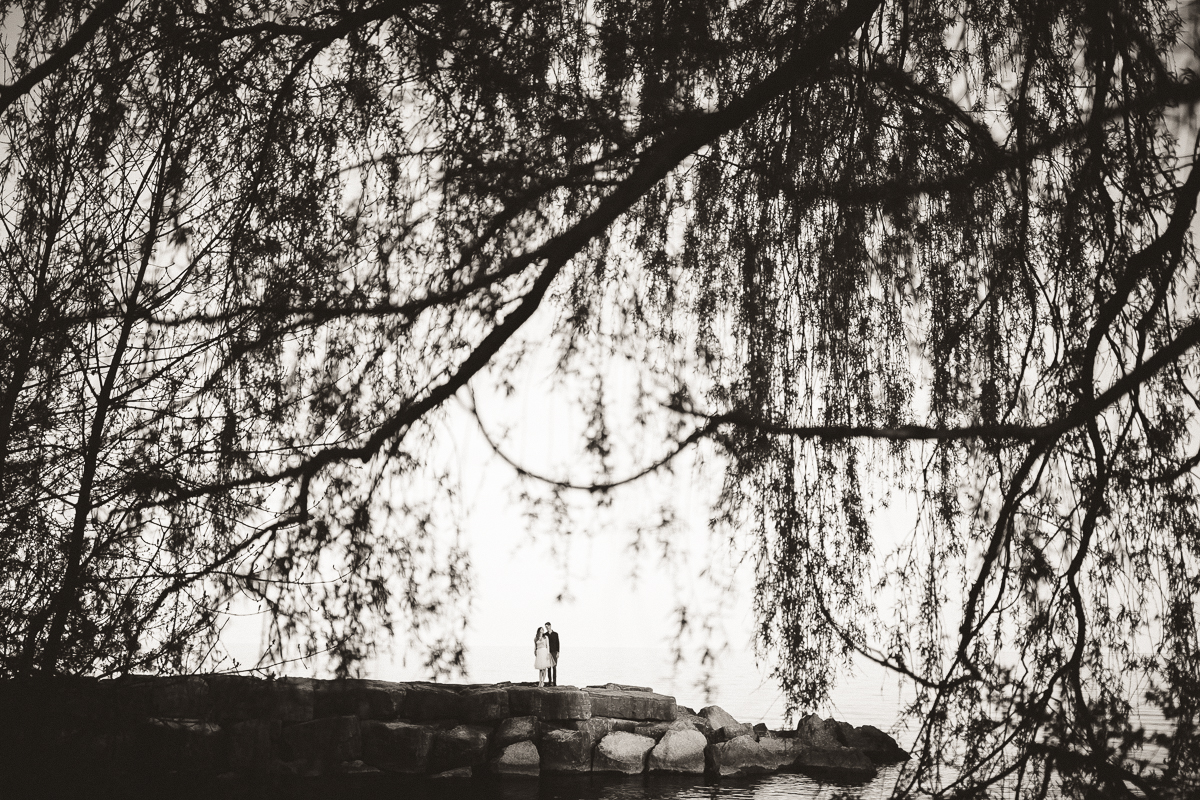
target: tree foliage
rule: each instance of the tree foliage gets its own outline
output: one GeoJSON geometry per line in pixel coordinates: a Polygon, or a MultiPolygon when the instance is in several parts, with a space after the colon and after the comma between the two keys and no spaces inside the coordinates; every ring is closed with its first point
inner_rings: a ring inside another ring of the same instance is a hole
{"type": "MultiPolygon", "coordinates": [[[[297,638],[354,671],[375,633],[399,622],[417,638],[469,596],[469,554],[444,543],[448,485],[428,456],[445,403],[521,353],[520,341],[539,307],[550,312],[562,370],[602,374],[605,363],[634,353],[642,375],[636,400],[665,432],[655,468],[704,441],[725,469],[715,523],[750,528],[756,539],[759,635],[795,710],[821,701],[839,664],[856,654],[877,660],[916,686],[917,752],[897,791],[1085,795],[1154,787],[1123,761],[1141,736],[1130,708],[1149,702],[1172,721],[1164,781],[1183,786],[1197,775],[1197,642],[1198,276],[1191,232],[1200,179],[1193,171],[1196,30],[1190,7],[1151,3],[709,1],[426,3],[405,0],[173,3],[110,0],[87,6],[22,2],[4,6],[2,308],[0,312],[0,665],[8,674],[198,668],[219,636],[219,611],[241,592],[267,601],[277,618],[276,654],[297,638]],[[917,523],[901,533],[876,529],[882,486],[917,499],[917,523]]],[[[599,467],[594,488],[612,489],[603,386],[594,394],[587,446],[599,467]]],[[[462,658],[453,637],[428,642],[433,666],[462,658]]]]}

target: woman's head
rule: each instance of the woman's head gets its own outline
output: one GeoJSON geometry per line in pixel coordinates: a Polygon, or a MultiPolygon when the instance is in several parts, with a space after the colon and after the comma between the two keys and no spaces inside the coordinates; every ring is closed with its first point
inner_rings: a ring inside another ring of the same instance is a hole
{"type": "Polygon", "coordinates": [[[544,629],[543,627],[539,627],[535,635],[535,640],[541,638],[544,634],[544,629]]]}

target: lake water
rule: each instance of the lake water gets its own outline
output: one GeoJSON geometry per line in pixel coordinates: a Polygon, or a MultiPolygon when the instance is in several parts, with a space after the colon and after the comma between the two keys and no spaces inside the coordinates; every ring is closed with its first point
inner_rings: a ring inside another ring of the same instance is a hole
{"type": "MultiPolygon", "coordinates": [[[[404,794],[416,800],[448,800],[453,797],[474,800],[763,800],[825,800],[842,796],[879,800],[889,796],[900,774],[900,765],[883,768],[872,782],[856,786],[825,784],[795,773],[712,781],[703,778],[665,775],[625,776],[601,774],[586,776],[544,776],[536,780],[472,781],[469,787],[457,781],[427,781],[407,788],[404,794]]],[[[771,729],[789,728],[784,698],[765,667],[758,665],[750,653],[725,652],[707,672],[693,664],[675,665],[666,649],[580,647],[560,654],[558,684],[580,686],[614,683],[644,686],[675,697],[677,703],[697,710],[706,705],[719,705],[741,722],[764,723],[771,729]]],[[[892,734],[904,748],[911,748],[913,733],[898,724],[901,705],[910,698],[883,670],[868,664],[842,680],[832,693],[829,704],[817,712],[856,725],[871,724],[892,734]]],[[[477,647],[468,652],[469,683],[525,682],[537,679],[531,647],[477,647]]],[[[1166,721],[1151,709],[1140,720],[1148,731],[1166,730],[1166,721]]],[[[418,680],[424,676],[392,666],[391,674],[371,675],[386,680],[418,680]]],[[[1158,751],[1146,753],[1154,761],[1158,751]]]]}

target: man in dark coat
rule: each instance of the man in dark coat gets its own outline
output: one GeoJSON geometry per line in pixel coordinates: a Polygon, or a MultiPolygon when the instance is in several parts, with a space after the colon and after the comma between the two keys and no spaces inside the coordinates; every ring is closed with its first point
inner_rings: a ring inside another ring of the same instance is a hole
{"type": "Polygon", "coordinates": [[[551,623],[546,621],[545,626],[549,639],[549,650],[554,664],[549,668],[547,685],[552,686],[557,686],[557,665],[560,646],[558,633],[552,630],[551,623]]]}

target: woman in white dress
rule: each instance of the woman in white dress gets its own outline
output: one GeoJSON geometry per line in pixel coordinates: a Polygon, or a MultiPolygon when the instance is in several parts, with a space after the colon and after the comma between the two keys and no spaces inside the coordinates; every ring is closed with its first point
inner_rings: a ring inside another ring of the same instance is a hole
{"type": "Polygon", "coordinates": [[[539,672],[539,679],[538,684],[539,688],[543,687],[547,676],[547,669],[553,665],[553,659],[549,650],[549,638],[543,627],[539,627],[535,636],[535,667],[539,672]]]}

